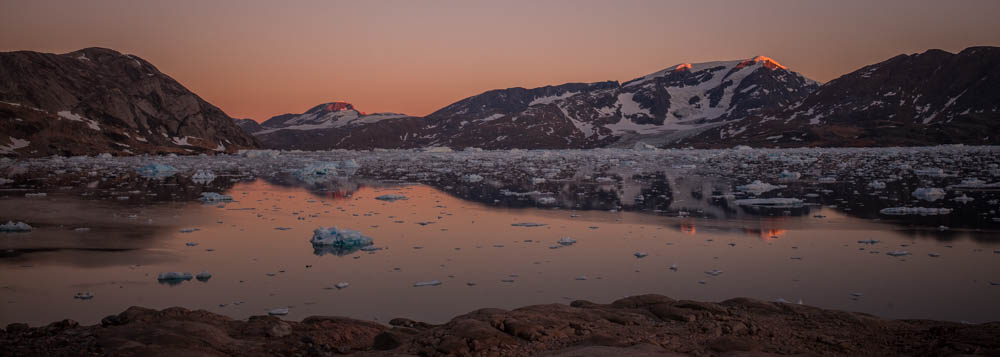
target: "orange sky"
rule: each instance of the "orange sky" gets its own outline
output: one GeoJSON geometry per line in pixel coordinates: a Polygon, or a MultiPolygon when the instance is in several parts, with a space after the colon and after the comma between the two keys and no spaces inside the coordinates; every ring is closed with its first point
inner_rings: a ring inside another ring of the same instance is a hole
{"type": "Polygon", "coordinates": [[[106,47],[141,56],[232,116],[262,119],[288,112],[301,112],[324,101],[346,100],[365,112],[393,111],[422,116],[460,99],[496,88],[610,80],[624,81],[680,63],[745,58],[764,54],[811,78],[824,81],[894,55],[939,48],[954,52],[973,45],[1000,45],[1000,0],[926,1],[922,0],[836,1],[781,0],[767,1],[360,1],[98,1],[0,0],[0,51],[31,50],[61,53],[92,46],[106,47]]]}

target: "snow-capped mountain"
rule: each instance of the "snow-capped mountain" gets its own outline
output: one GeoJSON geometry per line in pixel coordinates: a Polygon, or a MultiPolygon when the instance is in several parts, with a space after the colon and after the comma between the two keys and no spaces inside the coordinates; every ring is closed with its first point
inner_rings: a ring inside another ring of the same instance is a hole
{"type": "Polygon", "coordinates": [[[56,54],[22,51],[0,53],[0,155],[19,156],[71,155],[163,153],[235,152],[240,149],[257,147],[255,140],[237,127],[223,111],[207,102],[149,63],[139,57],[101,48],[88,48],[64,54],[56,54]]]}
{"type": "Polygon", "coordinates": [[[713,147],[747,144],[757,146],[859,146],[926,145],[955,143],[976,144],[1000,144],[1000,47],[972,47],[955,54],[939,50],[931,50],[918,54],[897,56],[880,63],[869,65],[824,84],[804,99],[779,112],[749,116],[744,120],[734,121],[682,140],[674,145],[680,146],[713,147]]]}
{"type": "Polygon", "coordinates": [[[268,146],[283,148],[302,148],[304,134],[291,136],[285,132],[279,140],[273,133],[290,130],[321,130],[326,148],[403,148],[433,146],[499,148],[585,148],[632,144],[639,139],[655,144],[757,113],[769,112],[803,99],[817,84],[769,58],[759,56],[750,59],[692,64],[681,64],[626,82],[571,83],[530,89],[516,88],[493,90],[461,100],[418,120],[391,121],[377,127],[390,133],[377,140],[358,142],[345,137],[359,132],[378,137],[370,124],[386,119],[401,119],[406,116],[360,114],[345,102],[337,111],[328,103],[317,106],[303,114],[278,116],[262,123],[263,129],[253,133],[268,146]],[[344,129],[332,132],[330,128],[344,129]]]}
{"type": "MultiPolygon", "coordinates": [[[[337,101],[317,105],[300,114],[284,114],[273,117],[259,124],[253,121],[239,121],[238,125],[246,131],[252,134],[269,147],[296,149],[323,149],[341,147],[345,144],[344,139],[348,138],[353,130],[363,127],[370,129],[376,127],[370,125],[382,122],[410,118],[406,115],[397,113],[378,113],[368,114],[357,110],[349,103],[337,101]]],[[[388,128],[387,132],[393,131],[388,128]]]]}

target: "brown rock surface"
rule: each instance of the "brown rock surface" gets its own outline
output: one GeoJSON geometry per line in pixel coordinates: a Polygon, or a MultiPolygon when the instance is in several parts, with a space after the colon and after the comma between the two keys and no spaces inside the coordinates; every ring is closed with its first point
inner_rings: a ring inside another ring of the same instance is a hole
{"type": "Polygon", "coordinates": [[[21,356],[103,355],[122,356],[253,356],[276,355],[320,356],[342,354],[381,356],[663,356],[741,356],[820,355],[879,356],[896,355],[1000,355],[1000,321],[976,325],[922,320],[887,320],[865,314],[828,310],[813,307],[740,298],[717,303],[678,301],[659,295],[645,295],[622,299],[606,305],[577,300],[571,306],[556,304],[530,306],[513,310],[483,309],[459,316],[440,326],[396,318],[391,326],[340,317],[309,317],[298,323],[260,315],[241,321],[203,311],[170,308],[159,311],[135,307],[105,319],[101,325],[81,326],[70,319],[31,329],[13,323],[0,336],[0,355],[21,356]]]}

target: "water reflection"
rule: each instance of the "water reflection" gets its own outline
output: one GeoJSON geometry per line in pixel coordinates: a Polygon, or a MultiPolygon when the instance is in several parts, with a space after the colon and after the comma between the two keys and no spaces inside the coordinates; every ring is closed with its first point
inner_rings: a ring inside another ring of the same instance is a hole
{"type": "MultiPolygon", "coordinates": [[[[507,184],[486,180],[472,184],[450,181],[419,185],[341,177],[303,183],[294,178],[231,182],[234,186],[221,192],[233,196],[234,202],[206,205],[191,199],[138,203],[128,200],[103,200],[56,192],[45,198],[7,198],[0,201],[0,217],[29,221],[37,229],[27,234],[0,235],[5,253],[0,271],[0,323],[19,321],[42,323],[69,317],[89,324],[132,305],[201,308],[237,317],[264,313],[270,308],[291,306],[290,319],[314,315],[339,315],[384,320],[399,316],[437,322],[481,307],[511,307],[581,298],[605,302],[628,294],[659,293],[677,298],[709,300],[746,296],[769,300],[781,298],[825,307],[869,312],[884,316],[979,321],[1000,319],[1000,312],[993,308],[1000,291],[987,283],[1000,268],[997,240],[984,238],[997,232],[919,227],[901,230],[896,223],[855,218],[850,212],[810,205],[810,214],[769,216],[714,202],[726,183],[661,175],[614,179],[606,183],[545,182],[541,190],[530,182],[507,184]],[[321,226],[356,229],[373,238],[380,251],[315,247],[309,242],[314,229],[321,226]],[[159,273],[212,271],[211,281],[161,285],[156,278],[159,273]],[[96,296],[89,301],[72,301],[72,296],[87,289],[96,296]],[[374,199],[388,193],[403,195],[408,199],[389,202],[374,199]],[[912,255],[895,259],[883,252],[906,248],[912,255]],[[414,282],[440,280],[441,286],[413,289],[414,282]],[[562,237],[572,237],[577,243],[551,250],[562,237]],[[339,282],[350,282],[350,288],[325,290],[339,282]],[[860,239],[878,239],[876,246],[858,245],[860,239]],[[539,197],[556,197],[557,204],[541,204],[539,197]],[[849,292],[864,291],[864,299],[851,300],[849,292]],[[514,227],[519,222],[545,223],[536,227],[514,227]],[[75,227],[89,227],[92,231],[76,235],[75,227]],[[637,251],[650,254],[641,260],[634,257],[637,251]],[[398,304],[398,296],[406,296],[409,304],[398,304]],[[581,274],[594,278],[583,281],[573,279],[581,274]],[[725,274],[708,276],[704,272],[717,270],[725,274]]],[[[802,189],[791,183],[786,190],[802,189]]]]}

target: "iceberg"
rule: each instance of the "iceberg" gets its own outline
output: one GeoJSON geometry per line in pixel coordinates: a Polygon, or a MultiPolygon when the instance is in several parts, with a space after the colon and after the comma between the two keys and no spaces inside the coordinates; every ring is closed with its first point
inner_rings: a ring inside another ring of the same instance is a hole
{"type": "Polygon", "coordinates": [[[412,286],[416,287],[433,286],[437,286],[443,284],[438,280],[433,280],[429,281],[417,282],[412,286]]]}
{"type": "Polygon", "coordinates": [[[558,240],[557,243],[561,245],[567,246],[575,244],[577,241],[574,239],[570,237],[563,237],[558,240]]]}
{"type": "Polygon", "coordinates": [[[373,245],[373,240],[371,237],[363,236],[360,231],[333,227],[326,228],[321,227],[314,230],[314,234],[310,241],[314,249],[314,254],[319,255],[323,255],[328,253],[340,256],[352,253],[358,250],[373,245]]]}
{"type": "Polygon", "coordinates": [[[76,293],[73,297],[75,299],[85,300],[89,300],[93,298],[95,296],[90,292],[78,292],[80,293],[76,293]]]}
{"type": "Polygon", "coordinates": [[[375,197],[376,200],[386,201],[389,202],[393,202],[399,200],[405,200],[409,199],[404,195],[398,194],[386,194],[379,196],[375,197]]]}
{"type": "Polygon", "coordinates": [[[918,188],[912,192],[912,196],[919,199],[931,202],[944,198],[946,194],[945,191],[939,188],[918,188]]]}
{"type": "Polygon", "coordinates": [[[890,207],[879,210],[880,214],[887,215],[903,216],[908,215],[933,216],[934,215],[945,215],[950,214],[953,210],[946,208],[938,208],[916,207],[890,207]]]}
{"type": "Polygon", "coordinates": [[[277,308],[268,311],[268,314],[274,316],[281,316],[286,315],[290,312],[288,308],[277,308]]]}
{"type": "Polygon", "coordinates": [[[200,184],[206,184],[210,183],[215,180],[216,176],[212,171],[206,170],[198,170],[191,178],[193,182],[200,184]]]}
{"type": "Polygon", "coordinates": [[[8,223],[0,224],[0,232],[30,232],[33,228],[29,225],[23,222],[18,222],[8,221],[8,223]]]}
{"type": "Polygon", "coordinates": [[[155,163],[151,163],[136,169],[136,172],[141,176],[149,178],[163,178],[167,177],[172,176],[177,173],[178,170],[172,166],[168,165],[164,165],[155,163]]]}
{"type": "Polygon", "coordinates": [[[208,281],[212,276],[212,274],[211,274],[206,271],[202,271],[195,276],[196,279],[203,282],[208,281]]]}
{"type": "Polygon", "coordinates": [[[745,199],[735,200],[734,203],[740,206],[765,207],[782,208],[796,207],[800,207],[804,204],[802,200],[794,198],[759,198],[755,199],[745,199]]]}
{"type": "Polygon", "coordinates": [[[199,201],[206,203],[229,202],[233,201],[233,197],[229,195],[226,195],[213,192],[202,192],[199,201]]]}
{"type": "Polygon", "coordinates": [[[191,280],[194,276],[190,273],[184,272],[163,272],[158,274],[157,281],[162,284],[172,285],[176,285],[182,283],[183,281],[187,281],[191,280]]]}

